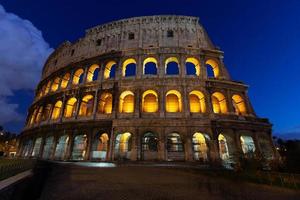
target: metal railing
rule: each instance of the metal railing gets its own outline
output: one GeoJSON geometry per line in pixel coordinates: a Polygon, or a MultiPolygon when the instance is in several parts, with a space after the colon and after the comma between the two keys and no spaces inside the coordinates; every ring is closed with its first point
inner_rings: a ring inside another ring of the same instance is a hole
{"type": "Polygon", "coordinates": [[[25,159],[0,159],[0,181],[4,179],[8,178],[17,174],[33,168],[36,162],[35,160],[25,159]]]}

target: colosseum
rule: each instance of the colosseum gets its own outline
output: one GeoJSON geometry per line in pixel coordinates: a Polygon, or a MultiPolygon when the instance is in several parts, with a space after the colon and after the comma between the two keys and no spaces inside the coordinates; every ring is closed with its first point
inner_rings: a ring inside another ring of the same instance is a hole
{"type": "Polygon", "coordinates": [[[165,15],[128,18],[87,29],[84,37],[73,43],[68,41],[63,43],[50,55],[43,68],[41,80],[36,88],[35,98],[29,109],[25,127],[21,134],[18,156],[55,160],[110,161],[119,160],[148,161],[190,161],[204,163],[221,162],[225,165],[234,163],[238,156],[258,156],[271,160],[276,158],[277,154],[272,141],[272,126],[267,119],[257,117],[247,95],[248,86],[241,82],[232,80],[223,62],[224,53],[212,43],[197,17],[165,15]]]}

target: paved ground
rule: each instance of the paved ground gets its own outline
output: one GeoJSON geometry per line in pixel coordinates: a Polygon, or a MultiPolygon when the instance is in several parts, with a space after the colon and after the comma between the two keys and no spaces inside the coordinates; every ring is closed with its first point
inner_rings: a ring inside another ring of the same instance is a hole
{"type": "Polygon", "coordinates": [[[126,200],[171,200],[226,199],[241,199],[245,200],[256,199],[269,199],[271,200],[282,199],[286,200],[291,199],[300,199],[300,193],[293,190],[272,187],[254,184],[235,182],[215,177],[209,177],[201,174],[201,170],[191,170],[182,168],[154,167],[132,166],[127,166],[112,168],[100,168],[70,165],[58,165],[52,170],[49,178],[47,180],[41,195],[41,200],[89,200],[104,199],[113,200],[117,199],[126,200]]]}

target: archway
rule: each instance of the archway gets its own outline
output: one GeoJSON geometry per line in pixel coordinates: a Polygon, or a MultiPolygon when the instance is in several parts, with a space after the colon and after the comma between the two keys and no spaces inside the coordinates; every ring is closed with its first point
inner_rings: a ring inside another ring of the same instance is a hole
{"type": "Polygon", "coordinates": [[[243,154],[244,152],[245,157],[249,157],[250,158],[254,157],[255,147],[255,145],[252,137],[251,136],[247,136],[243,135],[241,137],[240,135],[240,140],[242,148],[243,154]]]}
{"type": "Polygon", "coordinates": [[[224,161],[230,160],[229,159],[229,153],[228,148],[227,141],[223,134],[219,134],[218,139],[219,148],[219,152],[220,158],[224,161]]]}
{"type": "Polygon", "coordinates": [[[59,77],[56,77],[53,82],[51,87],[51,91],[53,92],[57,91],[59,87],[60,79],[59,77]]]}
{"type": "Polygon", "coordinates": [[[93,113],[94,99],[93,95],[87,95],[83,97],[81,102],[79,112],[79,116],[91,116],[93,113]]]}
{"type": "Polygon", "coordinates": [[[103,93],[102,95],[101,93],[100,99],[98,103],[98,113],[107,114],[111,114],[112,112],[112,103],[113,99],[112,98],[112,94],[110,93],[103,93]]]}
{"type": "Polygon", "coordinates": [[[134,111],[134,93],[130,91],[125,91],[121,93],[119,101],[119,112],[122,113],[133,113],[134,111]]]}
{"type": "Polygon", "coordinates": [[[213,111],[215,113],[219,113],[226,114],[227,112],[227,104],[225,96],[221,93],[219,92],[215,92],[214,94],[213,92],[211,99],[212,97],[212,101],[213,111]]]}
{"type": "Polygon", "coordinates": [[[146,132],[142,138],[141,144],[142,146],[142,160],[154,160],[158,159],[158,139],[157,135],[151,132],[146,132]]]}
{"type": "Polygon", "coordinates": [[[156,75],[157,73],[157,60],[153,57],[149,57],[145,59],[143,63],[143,74],[146,75],[156,75]]]}
{"type": "Polygon", "coordinates": [[[214,60],[213,59],[209,59],[205,62],[207,69],[207,73],[208,77],[212,77],[217,78],[219,77],[219,67],[218,63],[214,60]]]}
{"type": "Polygon", "coordinates": [[[175,57],[168,57],[170,58],[166,59],[165,64],[165,74],[168,75],[178,75],[179,73],[179,62],[177,58],[175,57]]]}
{"type": "Polygon", "coordinates": [[[54,158],[58,160],[64,160],[66,153],[68,145],[69,137],[70,136],[64,135],[60,137],[57,143],[55,151],[54,158]]]}
{"type": "Polygon", "coordinates": [[[130,159],[131,153],[132,140],[132,136],[131,133],[127,132],[120,134],[117,135],[115,139],[114,152],[114,158],[118,160],[119,159],[130,159]]]}
{"type": "Polygon", "coordinates": [[[62,106],[62,100],[61,102],[60,100],[56,102],[53,109],[51,118],[52,120],[56,120],[60,117],[62,106]]]}
{"type": "Polygon", "coordinates": [[[91,154],[92,159],[102,160],[106,160],[107,153],[109,144],[109,137],[107,133],[103,133],[101,134],[97,133],[95,137],[93,142],[91,154]]]}
{"type": "Polygon", "coordinates": [[[38,157],[39,156],[42,140],[42,139],[40,136],[39,138],[35,138],[37,139],[35,140],[33,150],[31,156],[34,157],[38,157]]]}
{"type": "Polygon", "coordinates": [[[144,92],[142,96],[142,108],[143,112],[151,113],[159,111],[158,110],[158,96],[156,92],[152,90],[148,90],[144,92]]]}
{"type": "Polygon", "coordinates": [[[61,89],[65,89],[68,85],[70,78],[70,74],[68,73],[66,73],[63,77],[61,81],[60,89],[61,87],[61,89]]]}
{"type": "Polygon", "coordinates": [[[73,97],[71,98],[67,101],[67,102],[65,106],[64,115],[65,118],[70,118],[75,116],[76,112],[77,99],[73,97]]]}
{"type": "Polygon", "coordinates": [[[50,159],[51,157],[51,155],[53,151],[53,147],[54,137],[52,136],[48,137],[47,137],[45,141],[43,151],[42,158],[45,159],[50,159]]]}
{"type": "Polygon", "coordinates": [[[100,65],[94,64],[90,66],[88,70],[87,77],[87,82],[97,81],[96,80],[98,79],[99,69],[100,69],[99,66],[100,65]]]}
{"type": "Polygon", "coordinates": [[[110,61],[105,65],[104,74],[104,79],[114,78],[115,77],[116,67],[117,65],[115,61],[110,61]]]}
{"type": "Polygon", "coordinates": [[[232,101],[234,109],[235,109],[235,113],[238,115],[245,115],[246,113],[246,107],[245,103],[243,99],[240,95],[233,95],[232,97],[232,101]]]}
{"type": "Polygon", "coordinates": [[[199,91],[195,90],[193,90],[193,91],[189,93],[190,112],[193,113],[205,113],[206,111],[205,99],[203,93],[199,91]]]}
{"type": "Polygon", "coordinates": [[[181,137],[178,133],[171,133],[167,135],[167,160],[170,161],[180,160],[184,160],[184,150],[183,143],[181,137]]]}
{"type": "Polygon", "coordinates": [[[87,142],[87,135],[83,134],[85,135],[77,135],[74,139],[73,143],[72,156],[71,155],[72,160],[83,160],[85,156],[86,152],[87,142]]]}
{"type": "Polygon", "coordinates": [[[181,112],[182,110],[182,103],[181,96],[180,92],[179,92],[176,90],[171,90],[167,92],[166,97],[166,112],[181,112]]]}
{"type": "Polygon", "coordinates": [[[194,160],[205,162],[208,161],[208,149],[207,142],[208,136],[205,137],[205,135],[199,132],[195,132],[197,133],[194,133],[192,141],[193,141],[193,148],[194,156],[194,160]]]}
{"type": "Polygon", "coordinates": [[[199,76],[200,74],[200,65],[199,61],[196,58],[190,57],[186,59],[186,74],[188,75],[192,75],[199,76]]]}
{"type": "Polygon", "coordinates": [[[80,69],[76,70],[73,76],[73,85],[77,85],[83,83],[84,70],[83,69],[80,69]]]}
{"type": "Polygon", "coordinates": [[[122,72],[122,76],[124,77],[135,76],[136,74],[136,63],[135,59],[131,58],[128,59],[123,62],[122,72]]]}

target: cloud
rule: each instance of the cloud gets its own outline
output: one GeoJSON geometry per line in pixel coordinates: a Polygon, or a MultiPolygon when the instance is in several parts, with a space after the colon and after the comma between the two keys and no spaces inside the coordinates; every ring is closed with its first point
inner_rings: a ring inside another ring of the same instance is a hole
{"type": "Polygon", "coordinates": [[[42,32],[35,27],[30,21],[23,19],[12,13],[7,13],[1,4],[0,7],[0,116],[0,124],[13,121],[20,120],[21,114],[16,111],[18,104],[10,104],[7,100],[7,96],[13,96],[15,90],[30,90],[34,89],[41,75],[41,70],[46,59],[53,50],[45,40],[43,39],[42,32]]]}

